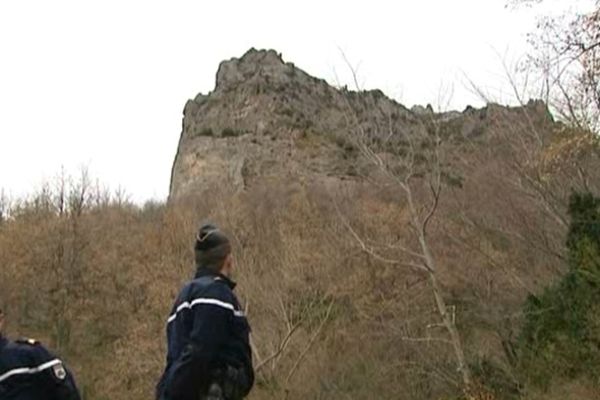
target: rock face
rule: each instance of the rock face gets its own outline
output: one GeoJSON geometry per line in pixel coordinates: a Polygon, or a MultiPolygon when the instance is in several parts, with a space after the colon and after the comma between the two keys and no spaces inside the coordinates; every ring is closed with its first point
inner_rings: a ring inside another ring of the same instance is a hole
{"type": "MultiPolygon", "coordinates": [[[[251,49],[239,59],[235,58],[222,62],[218,68],[215,90],[207,95],[199,94],[185,105],[181,137],[172,170],[170,199],[198,193],[215,185],[232,184],[241,190],[259,180],[282,179],[286,180],[353,179],[361,165],[351,138],[352,131],[376,137],[396,137],[400,131],[404,135],[418,135],[427,126],[426,121],[438,121],[453,137],[476,138],[503,120],[507,120],[506,113],[520,114],[520,110],[493,105],[477,110],[469,107],[462,113],[455,112],[435,114],[431,106],[407,108],[388,98],[379,90],[356,92],[330,86],[323,80],[310,76],[292,63],[284,62],[280,54],[272,50],[259,50],[251,49]]],[[[541,122],[551,120],[543,103],[534,102],[526,106],[541,122]]]]}

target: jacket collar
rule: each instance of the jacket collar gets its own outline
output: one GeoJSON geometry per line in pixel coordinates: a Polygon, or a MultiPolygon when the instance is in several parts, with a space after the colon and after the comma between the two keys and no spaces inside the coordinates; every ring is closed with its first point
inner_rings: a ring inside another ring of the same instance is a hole
{"type": "Polygon", "coordinates": [[[8,343],[8,339],[3,336],[0,333],[0,350],[2,350],[8,343]]]}
{"type": "Polygon", "coordinates": [[[211,276],[216,280],[224,281],[232,290],[236,287],[236,283],[226,276],[220,273],[217,273],[210,270],[204,267],[199,267],[196,272],[194,279],[197,279],[202,277],[211,276]]]}

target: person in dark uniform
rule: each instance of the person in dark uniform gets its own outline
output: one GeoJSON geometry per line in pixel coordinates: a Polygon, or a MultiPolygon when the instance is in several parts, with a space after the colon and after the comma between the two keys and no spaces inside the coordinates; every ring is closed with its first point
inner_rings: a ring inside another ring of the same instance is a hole
{"type": "Polygon", "coordinates": [[[181,290],[172,308],[166,325],[168,350],[165,370],[157,386],[156,398],[160,400],[238,400],[247,396],[254,383],[251,349],[249,342],[250,326],[233,291],[235,284],[230,278],[233,266],[230,242],[224,233],[212,224],[206,224],[200,228],[195,240],[196,273],[194,279],[186,284],[181,290]]]}
{"type": "Polygon", "coordinates": [[[0,399],[5,400],[80,400],[80,396],[73,377],[62,361],[56,357],[37,341],[30,339],[24,340],[10,341],[3,336],[4,313],[0,308],[0,399]]]}

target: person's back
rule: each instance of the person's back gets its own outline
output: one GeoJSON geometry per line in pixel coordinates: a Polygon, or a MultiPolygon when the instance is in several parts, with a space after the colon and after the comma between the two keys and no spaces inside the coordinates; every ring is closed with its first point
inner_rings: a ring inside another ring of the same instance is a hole
{"type": "Polygon", "coordinates": [[[201,228],[196,243],[196,258],[198,269],[193,280],[184,286],[177,297],[167,321],[167,336],[168,344],[167,365],[157,388],[157,398],[163,400],[184,400],[215,399],[236,400],[245,397],[251,389],[254,380],[249,339],[249,325],[233,291],[235,284],[228,278],[231,259],[229,243],[225,236],[213,226],[208,225],[201,228]]]}
{"type": "MultiPolygon", "coordinates": [[[[5,400],[79,400],[80,397],[71,373],[67,370],[62,361],[56,357],[38,342],[31,340],[20,340],[13,342],[4,337],[0,331],[0,399],[5,400]]],[[[0,329],[3,316],[0,309],[0,329]]]]}

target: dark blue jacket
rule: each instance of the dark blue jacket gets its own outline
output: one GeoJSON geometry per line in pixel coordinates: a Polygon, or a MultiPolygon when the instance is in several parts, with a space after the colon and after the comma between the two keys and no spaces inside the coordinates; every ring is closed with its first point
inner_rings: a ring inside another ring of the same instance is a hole
{"type": "Polygon", "coordinates": [[[0,399],[5,400],[81,400],[72,375],[66,368],[62,362],[36,341],[27,340],[12,342],[0,335],[0,399]]]}
{"type": "Polygon", "coordinates": [[[198,400],[208,389],[209,385],[218,381],[219,374],[229,366],[242,371],[242,391],[244,396],[248,394],[254,382],[254,377],[249,340],[250,327],[237,299],[233,291],[235,284],[226,277],[200,268],[194,279],[183,287],[178,296],[167,321],[167,335],[168,347],[166,368],[157,387],[157,398],[163,400],[198,400]]]}

